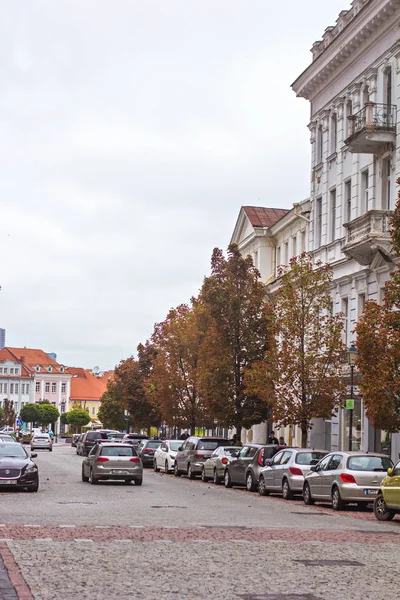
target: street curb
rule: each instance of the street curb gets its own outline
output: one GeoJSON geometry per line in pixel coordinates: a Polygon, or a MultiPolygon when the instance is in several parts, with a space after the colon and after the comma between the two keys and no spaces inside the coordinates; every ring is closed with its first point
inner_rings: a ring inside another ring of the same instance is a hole
{"type": "Polygon", "coordinates": [[[23,577],[11,551],[6,542],[0,542],[0,555],[2,559],[10,580],[19,599],[20,600],[34,600],[29,587],[23,577]]]}

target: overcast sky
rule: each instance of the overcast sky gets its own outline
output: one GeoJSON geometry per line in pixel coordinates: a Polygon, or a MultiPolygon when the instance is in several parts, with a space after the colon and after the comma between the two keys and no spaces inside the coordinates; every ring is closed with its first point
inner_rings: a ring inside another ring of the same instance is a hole
{"type": "Polygon", "coordinates": [[[288,208],[308,196],[310,175],[309,157],[308,102],[296,98],[289,85],[311,61],[310,45],[336,20],[340,10],[349,8],[349,0],[123,0],[3,0],[0,9],[0,286],[0,326],[7,329],[6,345],[34,347],[57,353],[59,362],[75,366],[111,368],[151,335],[154,322],[163,320],[169,308],[188,301],[198,290],[207,271],[213,246],[227,248],[241,204],[288,208]]]}

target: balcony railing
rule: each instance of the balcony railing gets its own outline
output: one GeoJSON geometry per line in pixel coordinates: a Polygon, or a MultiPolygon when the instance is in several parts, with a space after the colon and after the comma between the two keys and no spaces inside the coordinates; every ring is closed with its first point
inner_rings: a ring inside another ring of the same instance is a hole
{"type": "Polygon", "coordinates": [[[379,210],[370,210],[354,220],[344,224],[346,230],[346,234],[342,250],[346,255],[356,260],[363,265],[369,265],[375,253],[379,250],[389,257],[391,253],[390,223],[391,211],[379,210]]]}
{"type": "Polygon", "coordinates": [[[350,124],[349,137],[350,137],[366,129],[389,131],[395,131],[396,127],[397,108],[396,105],[392,105],[369,102],[367,102],[363,108],[355,114],[348,117],[349,123],[350,124]]]}

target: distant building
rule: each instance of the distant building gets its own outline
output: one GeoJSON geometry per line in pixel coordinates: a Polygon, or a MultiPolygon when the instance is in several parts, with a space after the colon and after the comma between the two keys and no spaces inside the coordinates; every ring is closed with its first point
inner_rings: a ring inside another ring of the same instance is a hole
{"type": "Polygon", "coordinates": [[[79,407],[87,410],[93,425],[99,425],[98,414],[101,402],[100,401],[102,396],[106,390],[107,379],[94,376],[91,372],[82,368],[71,368],[66,371],[72,376],[71,381],[70,409],[79,407]]]}
{"type": "Polygon", "coordinates": [[[0,350],[2,350],[5,346],[5,342],[6,330],[1,328],[0,329],[0,350]]]}

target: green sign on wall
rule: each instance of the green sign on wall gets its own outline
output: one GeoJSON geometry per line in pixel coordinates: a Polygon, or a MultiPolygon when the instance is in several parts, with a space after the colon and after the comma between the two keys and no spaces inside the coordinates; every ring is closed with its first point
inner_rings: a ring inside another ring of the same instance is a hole
{"type": "Polygon", "coordinates": [[[354,408],[354,399],[352,398],[346,400],[346,409],[351,410],[355,409],[354,408]]]}

